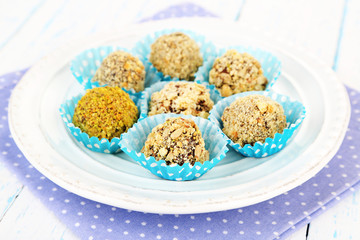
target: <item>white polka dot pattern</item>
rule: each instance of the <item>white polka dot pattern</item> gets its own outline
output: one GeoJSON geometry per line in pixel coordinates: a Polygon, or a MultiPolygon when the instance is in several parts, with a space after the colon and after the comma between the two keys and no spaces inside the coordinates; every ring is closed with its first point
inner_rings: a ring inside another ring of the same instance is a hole
{"type": "MultiPolygon", "coordinates": [[[[341,148],[327,166],[314,177],[300,186],[286,193],[267,201],[243,208],[219,212],[191,215],[174,215],[150,214],[121,209],[91,201],[71,193],[59,187],[46,178],[28,163],[11,138],[8,127],[7,118],[7,105],[11,90],[25,71],[21,71],[0,77],[1,84],[0,95],[0,148],[0,160],[6,163],[8,168],[12,170],[38,197],[70,229],[82,239],[202,239],[206,237],[210,239],[271,239],[280,237],[284,238],[300,227],[309,222],[323,211],[335,204],[348,194],[360,188],[360,170],[358,142],[360,142],[360,94],[349,89],[352,106],[352,113],[349,128],[341,148]]],[[[184,4],[176,7],[172,7],[154,17],[156,19],[179,15],[184,16],[194,15],[198,16],[211,15],[195,5],[189,4],[184,4]]]]}

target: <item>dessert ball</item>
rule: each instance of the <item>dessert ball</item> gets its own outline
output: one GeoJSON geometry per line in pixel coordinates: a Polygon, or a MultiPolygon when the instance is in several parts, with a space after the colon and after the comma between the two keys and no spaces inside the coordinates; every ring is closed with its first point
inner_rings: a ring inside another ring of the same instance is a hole
{"type": "Polygon", "coordinates": [[[133,56],[129,53],[122,51],[116,51],[109,54],[103,61],[100,66],[97,70],[92,80],[93,82],[97,81],[101,85],[107,84],[109,86],[115,86],[122,87],[128,90],[133,89],[137,92],[144,90],[145,74],[145,69],[143,64],[138,58],[133,56]]]}
{"type": "Polygon", "coordinates": [[[280,104],[268,97],[261,95],[248,95],[250,96],[240,97],[233,102],[230,106],[226,107],[221,118],[223,122],[223,131],[234,143],[238,143],[242,147],[246,144],[254,145],[257,141],[264,143],[267,138],[273,138],[276,133],[282,133],[284,128],[287,126],[283,108],[280,104]]]}
{"type": "Polygon", "coordinates": [[[118,87],[112,87],[106,86],[87,90],[86,94],[80,99],[76,106],[73,118],[73,124],[81,129],[81,131],[86,132],[91,137],[96,137],[100,139],[105,138],[110,140],[115,137],[120,137],[120,135],[128,130],[138,119],[138,110],[134,103],[130,98],[129,95],[118,87]]]}
{"type": "Polygon", "coordinates": [[[216,59],[211,70],[209,74],[209,83],[215,85],[218,90],[220,91],[222,96],[225,97],[238,93],[248,91],[261,91],[265,89],[268,82],[266,78],[263,74],[263,71],[259,62],[253,57],[247,53],[240,53],[235,50],[228,50],[224,55],[216,59]]]}
{"type": "Polygon", "coordinates": [[[157,160],[165,160],[167,165],[174,164],[182,165],[187,162],[193,165],[197,162],[203,162],[209,160],[209,153],[205,148],[205,144],[200,131],[198,127],[193,120],[179,117],[177,118],[170,118],[165,121],[165,123],[157,125],[149,135],[141,152],[143,152],[146,157],[152,156],[157,160]]]}
{"type": "Polygon", "coordinates": [[[168,75],[172,77],[176,77],[180,79],[190,80],[194,80],[194,75],[197,71],[198,67],[202,66],[203,60],[200,51],[199,47],[195,41],[185,34],[180,32],[176,32],[170,34],[159,37],[151,46],[150,61],[158,71],[162,72],[164,75],[168,75]]]}
{"type": "Polygon", "coordinates": [[[149,116],[164,113],[173,113],[189,115],[198,116],[205,118],[207,118],[214,104],[210,97],[209,91],[202,85],[196,83],[190,82],[171,82],[164,86],[164,87],[161,91],[153,93],[151,97],[149,116]]]}

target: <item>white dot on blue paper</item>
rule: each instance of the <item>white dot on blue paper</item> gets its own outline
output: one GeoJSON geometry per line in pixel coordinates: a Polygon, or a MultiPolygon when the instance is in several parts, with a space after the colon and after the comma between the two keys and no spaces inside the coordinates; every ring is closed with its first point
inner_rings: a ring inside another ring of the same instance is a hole
{"type": "Polygon", "coordinates": [[[244,234],[244,231],[242,231],[238,232],[242,235],[244,234]]]}
{"type": "Polygon", "coordinates": [[[177,230],[179,227],[175,225],[173,228],[177,230]]]}
{"type": "Polygon", "coordinates": [[[242,224],[243,224],[243,220],[242,222],[241,220],[237,223],[242,224]]]}
{"type": "Polygon", "coordinates": [[[278,223],[276,221],[272,221],[272,225],[276,225],[278,223]]]}
{"type": "Polygon", "coordinates": [[[108,219],[112,222],[114,221],[114,218],[110,217],[112,218],[108,219]]]}
{"type": "Polygon", "coordinates": [[[211,218],[209,217],[206,218],[207,221],[211,221],[211,218]]]}
{"type": "Polygon", "coordinates": [[[145,235],[146,234],[142,233],[141,232],[140,237],[145,237],[145,235]]]}
{"type": "Polygon", "coordinates": [[[124,235],[128,235],[128,232],[126,231],[123,232],[124,235]]]}
{"type": "Polygon", "coordinates": [[[227,223],[227,219],[225,219],[221,220],[225,223],[227,223]]]}
{"type": "Polygon", "coordinates": [[[85,205],[86,203],[83,201],[80,202],[81,205],[85,205]]]}
{"type": "Polygon", "coordinates": [[[260,221],[255,221],[255,224],[259,225],[260,223],[260,221]]]}
{"type": "Polygon", "coordinates": [[[80,225],[80,223],[78,222],[74,224],[75,227],[79,227],[80,225]]]}
{"type": "Polygon", "coordinates": [[[276,213],[273,211],[271,211],[270,214],[274,215],[276,213]]]}
{"type": "Polygon", "coordinates": [[[108,232],[112,232],[112,229],[110,228],[107,229],[108,232]]]}
{"type": "Polygon", "coordinates": [[[71,201],[69,199],[65,199],[64,201],[65,203],[69,203],[71,201]]]}
{"type": "Polygon", "coordinates": [[[244,211],[242,209],[238,209],[238,212],[241,213],[244,211]]]}
{"type": "Polygon", "coordinates": [[[96,204],[96,208],[100,208],[100,204],[96,204]]]}
{"type": "Polygon", "coordinates": [[[92,230],[93,229],[96,229],[96,226],[95,225],[91,225],[92,230]]]}
{"type": "Polygon", "coordinates": [[[93,219],[98,219],[98,216],[96,215],[92,216],[95,218],[93,219]]]}
{"type": "Polygon", "coordinates": [[[114,207],[110,208],[113,210],[111,211],[116,211],[116,208],[114,207]]]}
{"type": "Polygon", "coordinates": [[[158,235],[157,234],[156,239],[161,239],[161,237],[162,236],[158,235]]]}
{"type": "Polygon", "coordinates": [[[148,223],[145,222],[142,222],[141,225],[144,226],[148,223]]]}
{"type": "Polygon", "coordinates": [[[259,211],[255,210],[254,213],[255,214],[259,214],[259,211]]]}
{"type": "Polygon", "coordinates": [[[82,212],[78,212],[77,214],[78,216],[82,216],[84,214],[82,212]]]}
{"type": "Polygon", "coordinates": [[[52,188],[52,191],[57,191],[57,188],[53,187],[55,188],[52,188]]]}
{"type": "Polygon", "coordinates": [[[206,229],[206,233],[209,233],[207,234],[211,233],[211,231],[209,228],[207,231],[206,229]]]}
{"type": "Polygon", "coordinates": [[[289,204],[290,206],[290,202],[285,202],[284,204],[288,206],[289,204]]]}
{"type": "Polygon", "coordinates": [[[130,222],[130,220],[126,220],[125,223],[129,224],[130,222]]]}
{"type": "Polygon", "coordinates": [[[190,216],[191,219],[195,219],[195,216],[191,215],[193,216],[190,216]]]}
{"type": "Polygon", "coordinates": [[[223,232],[224,235],[227,235],[228,233],[227,229],[226,231],[225,229],[223,232]]]}
{"type": "Polygon", "coordinates": [[[50,196],[49,201],[53,201],[54,199],[55,198],[51,197],[50,196]]]}
{"type": "Polygon", "coordinates": [[[196,230],[194,228],[190,228],[190,231],[193,232],[196,230]]]}
{"type": "Polygon", "coordinates": [[[67,210],[63,209],[61,212],[62,214],[66,214],[67,212],[67,210]]]}
{"type": "Polygon", "coordinates": [[[304,206],[307,204],[305,202],[301,202],[301,205],[304,206]]]}

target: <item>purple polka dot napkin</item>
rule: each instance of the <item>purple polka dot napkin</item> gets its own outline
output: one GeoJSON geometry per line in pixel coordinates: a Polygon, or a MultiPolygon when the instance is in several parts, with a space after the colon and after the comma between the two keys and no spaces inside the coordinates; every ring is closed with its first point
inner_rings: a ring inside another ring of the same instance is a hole
{"type": "MultiPolygon", "coordinates": [[[[114,207],[89,200],[73,194],[51,182],[29,164],[13,141],[9,131],[7,118],[8,102],[11,92],[26,70],[8,74],[0,77],[0,160],[6,164],[26,186],[30,188],[47,207],[76,235],[83,239],[201,239],[205,238],[210,239],[266,239],[285,238],[320,214],[356,189],[360,189],[360,174],[359,147],[356,143],[360,142],[360,94],[354,90],[348,89],[352,107],[350,124],[344,141],[340,149],[333,159],[314,177],[295,189],[267,201],[239,209],[211,213],[179,215],[166,215],[137,212],[114,207]]],[[[152,19],[164,18],[172,16],[214,16],[197,6],[190,4],[186,4],[172,7],[155,15],[152,19]]]]}

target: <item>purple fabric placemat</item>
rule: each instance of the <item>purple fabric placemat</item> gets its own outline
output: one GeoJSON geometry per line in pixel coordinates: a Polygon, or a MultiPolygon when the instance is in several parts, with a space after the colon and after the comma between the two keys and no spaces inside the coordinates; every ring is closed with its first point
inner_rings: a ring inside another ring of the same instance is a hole
{"type": "MultiPolygon", "coordinates": [[[[360,176],[359,147],[355,143],[360,141],[360,94],[354,90],[348,89],[351,100],[352,108],[350,125],[341,148],[329,164],[314,177],[300,186],[286,193],[267,201],[244,208],[212,213],[185,215],[164,215],[144,213],[117,208],[92,201],[73,194],[51,182],[29,164],[13,141],[9,131],[7,119],[7,106],[11,91],[25,72],[26,70],[8,74],[0,77],[0,158],[35,195],[71,230],[82,239],[200,239],[204,238],[211,239],[264,239],[285,238],[291,234],[294,230],[303,226],[344,197],[360,187],[360,176]]],[[[170,8],[153,17],[152,19],[164,18],[174,16],[187,16],[214,16],[196,5],[186,4],[170,8]]]]}

